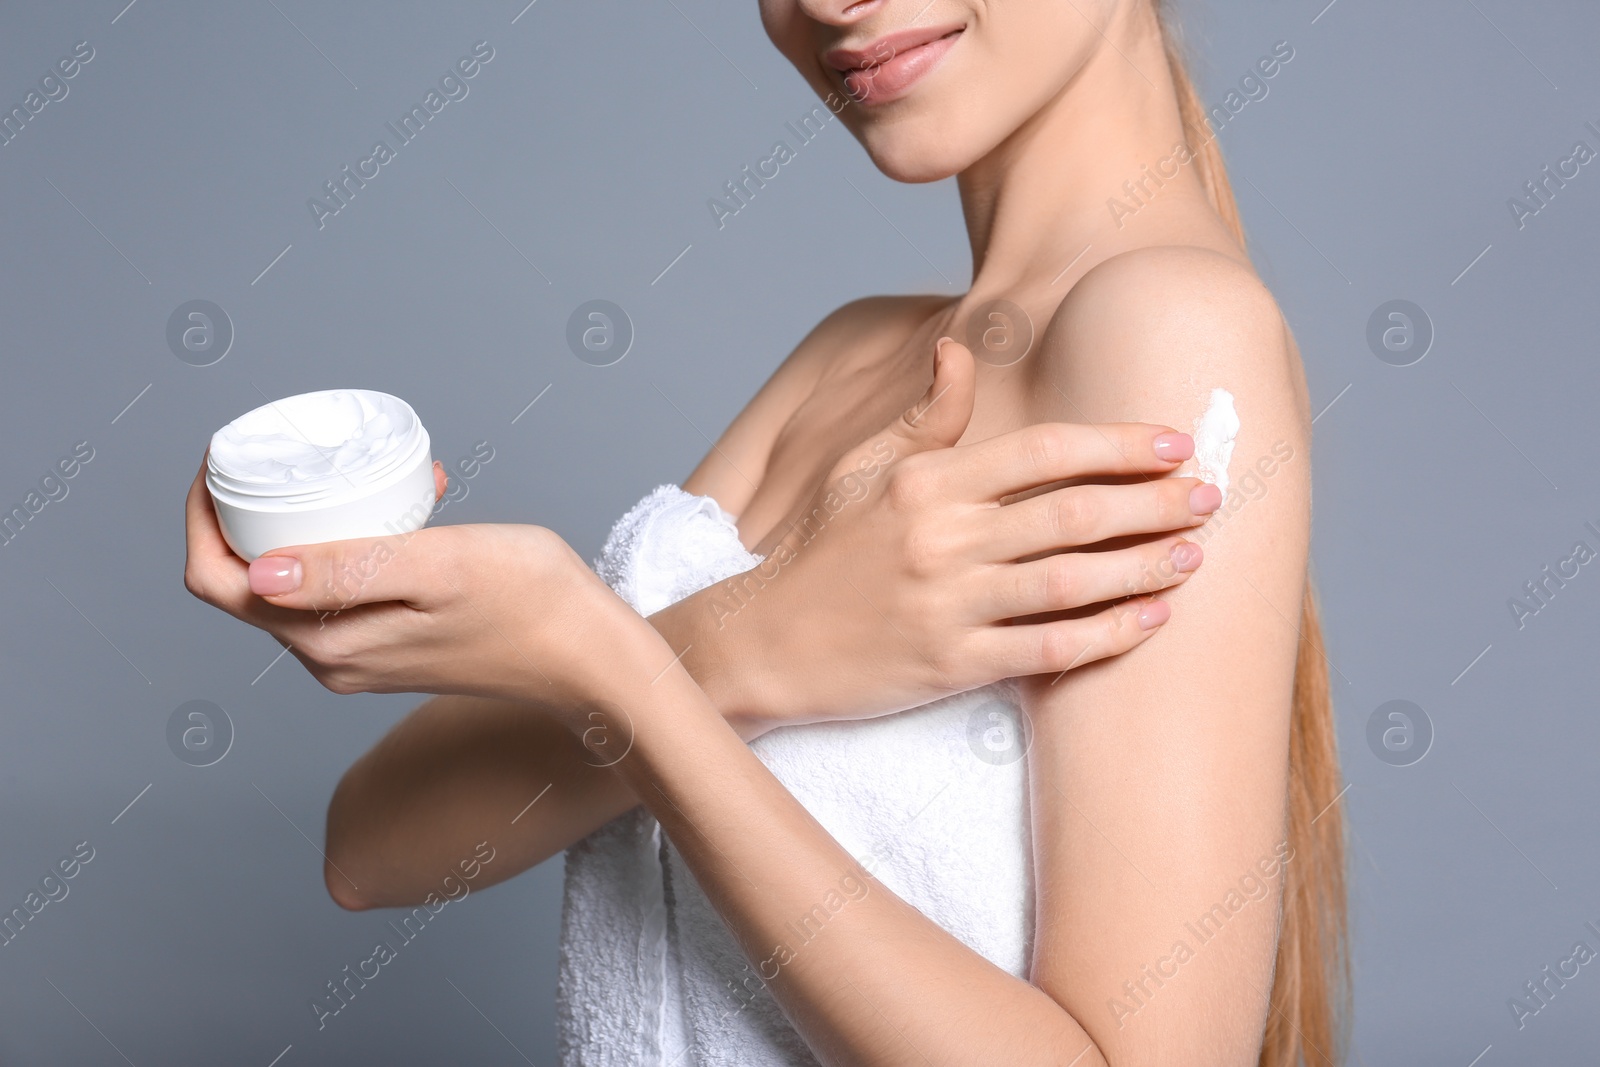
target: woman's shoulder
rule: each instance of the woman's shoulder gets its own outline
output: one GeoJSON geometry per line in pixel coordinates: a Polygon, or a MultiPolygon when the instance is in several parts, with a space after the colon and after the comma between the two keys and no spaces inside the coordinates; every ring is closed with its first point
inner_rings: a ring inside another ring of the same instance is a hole
{"type": "Polygon", "coordinates": [[[1284,326],[1277,302],[1246,259],[1209,247],[1173,244],[1140,247],[1114,254],[1091,267],[1058,305],[1046,334],[1090,330],[1103,333],[1115,329],[1129,343],[1146,343],[1176,332],[1204,329],[1256,335],[1262,349],[1282,348],[1284,326]]]}
{"type": "Polygon", "coordinates": [[[927,322],[938,311],[954,302],[952,297],[933,294],[869,295],[849,302],[827,315],[797,349],[791,359],[813,359],[819,362],[827,362],[840,356],[835,346],[841,342],[856,344],[880,340],[891,345],[898,345],[913,331],[927,322]]]}
{"type": "Polygon", "coordinates": [[[885,294],[865,296],[851,301],[826,314],[779,365],[762,392],[806,392],[830,370],[865,353],[876,353],[885,346],[894,347],[927,321],[938,309],[951,303],[951,297],[928,294],[885,294]]]}
{"type": "Polygon", "coordinates": [[[1160,418],[1159,408],[1187,405],[1221,386],[1258,411],[1268,411],[1276,429],[1301,437],[1309,434],[1309,405],[1298,351],[1273,295],[1246,259],[1207,246],[1160,245],[1136,248],[1109,257],[1088,270],[1061,301],[1042,334],[1034,375],[1050,416],[1092,421],[1120,418],[1160,418]],[[1070,405],[1084,402],[1094,409],[1072,414],[1070,405]]]}
{"type": "Polygon", "coordinates": [[[853,360],[872,359],[899,344],[951,298],[934,295],[872,295],[853,300],[825,315],[778,366],[683,485],[693,493],[713,495],[729,512],[740,513],[749,501],[760,472],[764,471],[778,433],[826,376],[853,360]]]}

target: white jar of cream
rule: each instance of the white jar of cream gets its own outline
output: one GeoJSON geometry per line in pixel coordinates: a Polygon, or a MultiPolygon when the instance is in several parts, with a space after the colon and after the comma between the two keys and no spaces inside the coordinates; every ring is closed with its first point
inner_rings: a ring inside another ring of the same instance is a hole
{"type": "Polygon", "coordinates": [[[224,538],[237,555],[250,562],[273,548],[410,532],[423,527],[433,511],[436,491],[429,436],[413,409],[404,401],[387,393],[352,388],[302,393],[263,405],[237,418],[213,435],[207,459],[206,480],[224,538]]]}

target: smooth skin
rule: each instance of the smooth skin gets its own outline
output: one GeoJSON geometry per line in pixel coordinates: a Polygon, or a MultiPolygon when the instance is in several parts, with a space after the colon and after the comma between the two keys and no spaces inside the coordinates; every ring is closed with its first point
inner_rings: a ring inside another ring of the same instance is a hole
{"type": "Polygon", "coordinates": [[[870,572],[822,536],[718,634],[709,599],[691,599],[641,623],[556,536],[533,527],[446,527],[420,532],[379,568],[360,568],[372,547],[355,541],[278,550],[301,564],[298,591],[251,597],[272,587],[273,558],[249,568],[219,550],[203,487],[191,491],[189,587],[201,596],[279,635],[330,689],[458,693],[428,702],[350,770],[330,806],[328,855],[359,889],[330,872],[329,890],[348,907],[411,901],[446,867],[550,786],[525,819],[520,859],[550,853],[637,799],[659,820],[752,960],[768,960],[787,923],[812,909],[855,863],[752,754],[744,740],[785,715],[851,715],[851,705],[907,706],[971,679],[1021,675],[1035,739],[1028,756],[1036,909],[1032,970],[1024,981],[993,965],[874,881],[768,982],[772,994],[824,1063],[1253,1064],[1259,1052],[1277,932],[1276,895],[1232,909],[1223,931],[1201,944],[1188,931],[1283,842],[1290,694],[1309,537],[1309,414],[1303,377],[1276,307],[1186,168],[1119,228],[1105,202],[1183,137],[1157,27],[1146,1],[764,0],[767,32],[820,94],[841,88],[819,55],[915,24],[965,27],[945,60],[899,101],[841,113],[882,171],[905,181],[957,176],[974,256],[974,286],[961,299],[872,297],[830,315],[783,366],[685,485],[734,511],[746,546],[776,546],[850,451],[903,419],[924,449],[899,456],[861,508],[840,513],[888,568],[874,592],[919,619],[951,605],[918,651],[886,625],[864,644],[829,646],[832,626],[873,626],[842,577],[870,572]],[[977,545],[998,549],[1000,527],[1038,499],[1082,501],[1033,507],[1062,548],[1123,549],[1173,537],[1172,505],[1143,499],[1166,524],[1107,520],[1152,485],[1194,491],[1106,426],[1142,419],[1189,427],[1214,385],[1230,389],[1243,422],[1232,471],[1287,453],[1259,493],[1230,497],[1226,522],[1207,541],[1205,567],[1162,595],[1173,613],[1154,641],[1112,647],[1146,600],[1099,608],[1101,644],[1063,627],[1079,611],[1026,616],[1020,626],[998,625],[1030,595],[1093,597],[1090,576],[1022,579],[1040,559],[983,560],[977,545]],[[960,345],[945,344],[935,390],[928,382],[928,351],[996,296],[1021,305],[1041,328],[1035,352],[1011,367],[976,364],[960,345]],[[784,670],[789,658],[892,681],[856,690],[784,670]],[[1149,965],[1166,977],[1130,1018],[1111,1006],[1149,965]],[[1026,633],[1002,667],[974,650],[1000,629],[1026,633]],[[1128,468],[1081,463],[1099,424],[1128,468]],[[1078,478],[1137,468],[1118,503],[1078,478]],[[987,574],[990,618],[954,585],[987,574]],[[584,763],[625,734],[628,754],[603,772],[584,763]],[[996,464],[963,495],[960,466],[987,456],[996,464]],[[354,565],[365,575],[355,598],[328,596],[354,565]],[[1090,532],[1113,528],[1135,536],[1088,542],[1090,532]],[[942,424],[947,400],[972,403],[942,424]],[[1192,949],[1173,970],[1176,941],[1192,949]]]}

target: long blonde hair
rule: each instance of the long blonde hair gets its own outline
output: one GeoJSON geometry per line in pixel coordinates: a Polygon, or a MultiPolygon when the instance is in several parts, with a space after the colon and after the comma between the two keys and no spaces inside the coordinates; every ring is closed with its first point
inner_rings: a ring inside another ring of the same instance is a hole
{"type": "MultiPolygon", "coordinates": [[[[1350,987],[1343,814],[1337,799],[1342,787],[1327,666],[1316,599],[1308,573],[1301,609],[1290,724],[1287,838],[1294,861],[1286,865],[1281,930],[1260,1067],[1315,1067],[1342,1062],[1350,987]]],[[[1166,55],[1186,135],[1200,177],[1213,206],[1243,250],[1247,244],[1231,185],[1204,106],[1189,76],[1164,0],[1151,0],[1162,26],[1166,55]]]]}

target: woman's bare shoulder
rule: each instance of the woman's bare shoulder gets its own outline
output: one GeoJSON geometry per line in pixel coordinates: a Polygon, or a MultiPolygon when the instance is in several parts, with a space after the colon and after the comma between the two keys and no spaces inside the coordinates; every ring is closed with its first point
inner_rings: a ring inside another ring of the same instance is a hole
{"type": "Polygon", "coordinates": [[[1034,373],[1043,410],[1036,416],[1094,422],[1127,417],[1155,422],[1173,405],[1188,406],[1209,395],[1211,388],[1225,388],[1258,411],[1269,411],[1276,428],[1304,437],[1309,431],[1309,406],[1297,350],[1275,299],[1247,261],[1203,246],[1168,245],[1139,248],[1110,257],[1087,272],[1060,303],[1043,333],[1034,373]]]}
{"type": "Polygon", "coordinates": [[[1112,256],[1094,266],[1077,282],[1058,307],[1046,332],[1046,341],[1066,341],[1083,334],[1112,335],[1140,348],[1198,331],[1252,340],[1251,349],[1265,355],[1283,352],[1283,321],[1275,300],[1248,262],[1209,248],[1185,245],[1141,247],[1112,256]]]}
{"type": "MultiPolygon", "coordinates": [[[[1229,508],[1249,503],[1249,516],[1228,522],[1227,553],[1235,563],[1208,562],[1206,585],[1216,585],[1231,564],[1245,568],[1259,586],[1269,561],[1292,560],[1308,533],[1311,484],[1311,411],[1297,348],[1274,299],[1247,262],[1198,247],[1158,247],[1123,254],[1095,266],[1064,299],[1046,329],[1027,390],[1030,419],[1039,421],[1104,422],[1135,421],[1163,424],[1185,432],[1216,432],[1232,421],[1234,436],[1223,466],[1239,484],[1227,490],[1229,508]],[[1265,470],[1272,470],[1272,499],[1261,504],[1250,501],[1265,470]]],[[[1303,559],[1281,573],[1283,612],[1298,610],[1297,573],[1303,573],[1303,559]]]]}
{"type": "Polygon", "coordinates": [[[848,302],[822,318],[783,361],[732,422],[683,486],[691,492],[711,495],[730,511],[741,512],[760,479],[780,430],[831,369],[868,352],[893,348],[950,299],[934,295],[872,295],[848,302]]]}
{"type": "Polygon", "coordinates": [[[952,297],[930,294],[908,294],[904,295],[872,295],[846,303],[825,317],[791,355],[790,360],[815,366],[822,371],[850,354],[838,346],[847,345],[858,348],[864,345],[880,344],[896,347],[940,309],[952,303],[952,297]]]}

